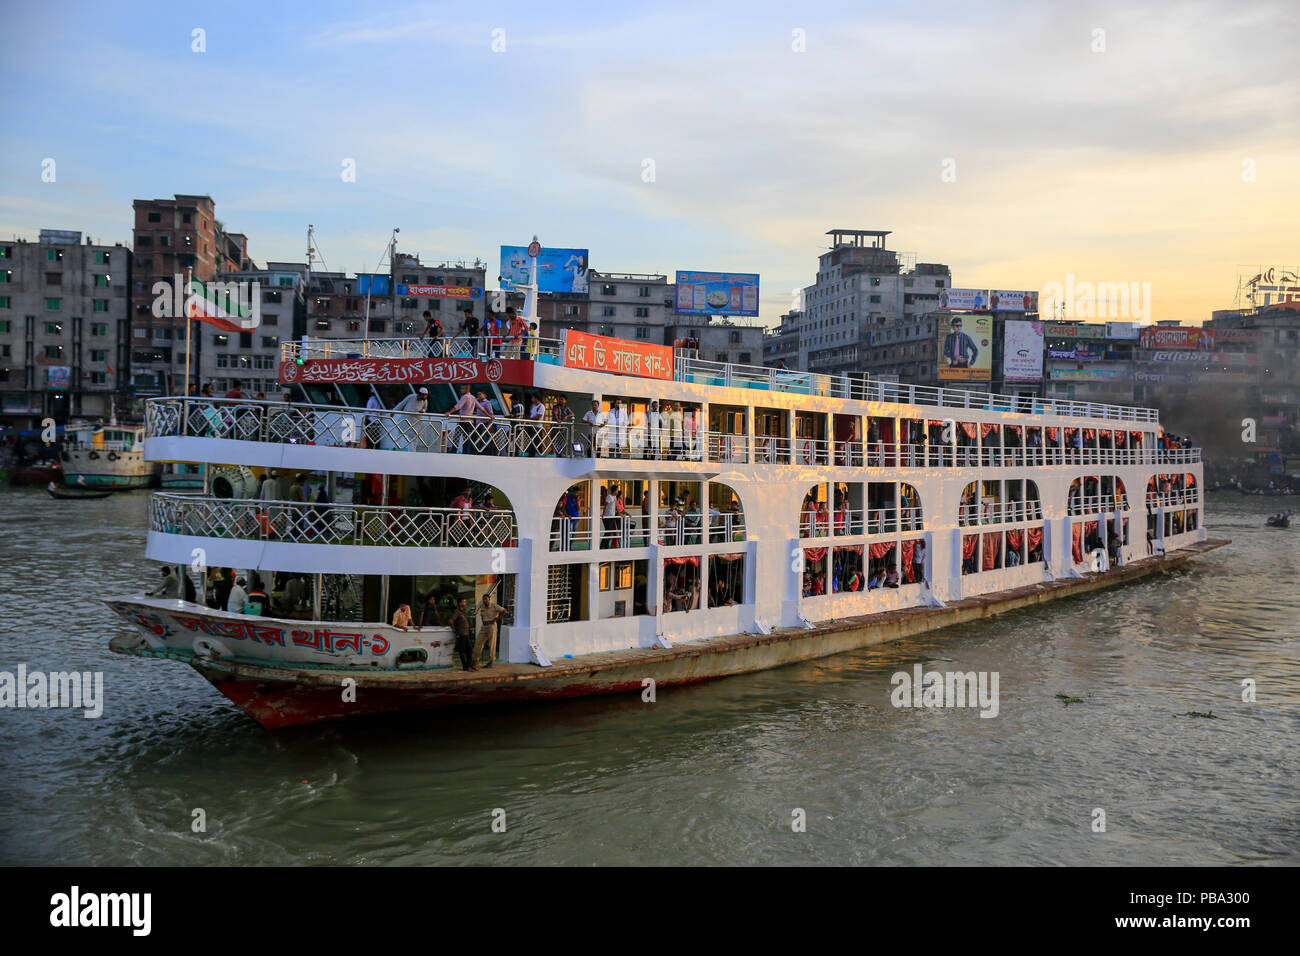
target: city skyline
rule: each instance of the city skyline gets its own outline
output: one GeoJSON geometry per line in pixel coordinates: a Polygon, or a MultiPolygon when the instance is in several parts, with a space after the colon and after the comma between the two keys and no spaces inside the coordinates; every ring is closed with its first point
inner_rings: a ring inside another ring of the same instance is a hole
{"type": "Polygon", "coordinates": [[[272,10],[241,5],[192,12],[154,5],[133,25],[81,4],[59,22],[39,10],[10,8],[2,12],[5,86],[42,94],[11,100],[1,159],[0,236],[34,238],[41,227],[79,230],[101,241],[131,243],[131,201],[183,193],[210,195],[226,228],[246,234],[254,261],[303,261],[310,222],[330,271],[374,271],[395,225],[402,253],[486,259],[490,278],[498,247],[539,235],[547,246],[589,247],[593,270],[672,273],[678,269],[750,271],[762,274],[761,324],[772,326],[813,278],[828,228],[892,229],[890,248],[951,266],[954,286],[1037,290],[1052,282],[1151,283],[1152,320],[1202,321],[1232,304],[1239,272],[1248,265],[1295,267],[1294,241],[1285,230],[1298,208],[1297,130],[1287,122],[1300,98],[1287,52],[1300,36],[1296,15],[1282,4],[1212,5],[1214,16],[1096,4],[1059,18],[1020,3],[975,13],[950,4],[890,12],[887,21],[840,4],[809,13],[670,7],[630,15],[576,2],[571,30],[521,7],[457,21],[427,5],[360,19],[350,5],[329,3],[272,10]],[[79,24],[78,54],[49,69],[67,39],[65,21],[79,24]],[[1014,63],[965,55],[1014,49],[1014,63]]]}

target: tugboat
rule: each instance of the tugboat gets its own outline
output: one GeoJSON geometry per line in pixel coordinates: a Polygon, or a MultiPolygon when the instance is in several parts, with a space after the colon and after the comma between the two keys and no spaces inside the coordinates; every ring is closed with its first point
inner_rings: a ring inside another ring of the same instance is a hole
{"type": "Polygon", "coordinates": [[[144,429],[140,426],[110,426],[69,428],[68,434],[72,436],[67,442],[62,455],[64,483],[71,487],[87,486],[111,491],[147,487],[155,481],[161,469],[160,463],[146,460],[144,454],[144,429]]]}

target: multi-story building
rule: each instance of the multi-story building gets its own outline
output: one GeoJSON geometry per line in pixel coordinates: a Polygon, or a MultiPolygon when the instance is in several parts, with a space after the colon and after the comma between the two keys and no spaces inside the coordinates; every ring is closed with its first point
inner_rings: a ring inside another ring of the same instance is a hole
{"type": "Polygon", "coordinates": [[[913,254],[901,254],[884,247],[889,231],[845,229],[832,229],[826,234],[832,237],[830,250],[820,256],[816,283],[803,289],[803,317],[799,324],[799,367],[809,371],[827,373],[864,370],[871,348],[885,348],[887,343],[873,342],[872,333],[895,323],[903,323],[937,309],[940,294],[952,284],[949,266],[935,263],[916,263],[913,254]]]}
{"type": "Polygon", "coordinates": [[[203,339],[203,347],[198,353],[197,373],[201,383],[210,385],[215,395],[220,395],[237,383],[248,397],[261,393],[271,396],[279,391],[278,370],[281,342],[301,337],[306,324],[305,290],[305,265],[272,262],[265,269],[218,274],[217,281],[256,283],[260,306],[256,325],[246,331],[227,331],[204,322],[195,322],[191,329],[192,337],[203,339]]]}
{"type": "MultiPolygon", "coordinates": [[[[176,194],[172,199],[134,200],[134,265],[131,290],[132,339],[131,372],[134,390],[140,395],[184,392],[186,320],[183,315],[155,316],[153,307],[160,294],[154,287],[162,281],[171,289],[177,275],[207,282],[221,273],[238,272],[253,268],[247,254],[247,239],[243,234],[228,232],[215,217],[215,204],[209,196],[176,194]]],[[[191,371],[202,361],[193,353],[189,356],[191,371]]]]}
{"type": "MultiPolygon", "coordinates": [[[[938,384],[936,359],[937,345],[936,330],[947,314],[938,312],[908,314],[882,324],[869,325],[860,367],[864,369],[874,378],[894,380],[910,384],[938,384]]],[[[980,383],[965,383],[977,391],[980,383]]]]}
{"type": "Polygon", "coordinates": [[[77,232],[42,230],[36,242],[23,239],[0,243],[0,413],[5,423],[24,429],[35,427],[46,416],[62,423],[74,417],[107,418],[116,412],[124,415],[129,359],[129,294],[132,271],[132,252],[122,244],[94,244],[77,232]]]}
{"type": "MultiPolygon", "coordinates": [[[[440,322],[446,335],[458,332],[466,313],[472,313],[481,324],[486,315],[486,263],[479,259],[447,259],[434,263],[421,263],[419,255],[397,253],[392,268],[392,278],[394,294],[393,333],[398,335],[419,334],[424,331],[423,312],[427,310],[440,322]],[[469,298],[450,297],[446,294],[420,295],[412,287],[427,286],[439,290],[467,288],[480,290],[478,296],[469,298]],[[409,294],[402,296],[397,295],[401,286],[406,286],[409,294]]],[[[377,322],[372,298],[370,335],[383,335],[385,330],[376,327],[377,322]]]]}
{"type": "Polygon", "coordinates": [[[800,325],[803,319],[803,313],[799,310],[793,310],[780,316],[778,327],[765,330],[763,342],[763,365],[771,367],[779,367],[783,362],[786,369],[797,369],[799,360],[800,325]]]}

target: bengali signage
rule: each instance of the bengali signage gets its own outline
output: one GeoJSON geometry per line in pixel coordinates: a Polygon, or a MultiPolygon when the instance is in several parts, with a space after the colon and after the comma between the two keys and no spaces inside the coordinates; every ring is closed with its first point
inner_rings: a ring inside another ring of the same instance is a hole
{"type": "Polygon", "coordinates": [[[1042,322],[1007,320],[1004,325],[1003,381],[1021,383],[1042,381],[1044,336],[1042,322]]]}
{"type": "MultiPolygon", "coordinates": [[[[562,248],[542,248],[537,257],[538,292],[588,294],[589,254],[588,249],[562,248]]],[[[500,246],[500,281],[502,289],[511,290],[517,285],[527,285],[529,281],[531,259],[526,246],[500,246]]]]}
{"type": "Polygon", "coordinates": [[[985,315],[961,315],[937,322],[937,341],[938,375],[941,380],[954,381],[989,381],[991,377],[992,355],[992,317],[985,315]]]}
{"type": "Polygon", "coordinates": [[[1106,322],[1105,327],[1105,334],[1107,339],[1116,340],[1127,340],[1136,341],[1140,338],[1141,327],[1135,322],[1106,322]]]}
{"type": "Polygon", "coordinates": [[[990,293],[989,308],[994,311],[1027,312],[1038,312],[1038,293],[1034,291],[1014,291],[994,290],[990,293]]]}
{"type": "Polygon", "coordinates": [[[1209,365],[1256,365],[1260,359],[1255,353],[1209,352],[1186,350],[1167,350],[1152,352],[1151,361],[1162,362],[1194,362],[1209,365]]]}
{"type": "Polygon", "coordinates": [[[1076,348],[1074,349],[1049,349],[1048,354],[1050,359],[1084,361],[1096,361],[1104,358],[1101,352],[1085,349],[1076,348]]]}
{"type": "Polygon", "coordinates": [[[939,308],[947,310],[987,310],[989,306],[989,290],[983,290],[959,288],[952,288],[939,292],[939,308]]]}
{"type": "Polygon", "coordinates": [[[403,283],[397,285],[397,295],[405,297],[421,297],[437,299],[480,299],[484,296],[482,287],[458,286],[421,285],[403,283]]]}
{"type": "Polygon", "coordinates": [[[533,362],[526,360],[482,360],[465,358],[377,359],[308,359],[301,365],[291,361],[279,363],[279,381],[285,383],[333,383],[418,384],[505,382],[518,385],[531,385],[533,381],[533,362]]]}
{"type": "Polygon", "coordinates": [[[1081,382],[1096,381],[1108,381],[1115,380],[1119,375],[1119,369],[1097,368],[1078,369],[1064,368],[1052,369],[1050,375],[1053,381],[1077,381],[1081,382]]]}
{"type": "Polygon", "coordinates": [[[46,390],[62,390],[70,388],[71,374],[71,368],[64,366],[54,366],[46,368],[46,390]]]}
{"type": "Polygon", "coordinates": [[[1045,338],[1052,339],[1097,340],[1106,338],[1106,326],[1098,324],[1092,324],[1048,322],[1045,326],[1045,338]]]}
{"type": "Polygon", "coordinates": [[[1250,373],[1238,372],[1227,372],[1215,369],[1192,372],[1170,371],[1153,372],[1141,370],[1134,373],[1135,380],[1140,382],[1157,383],[1196,383],[1211,380],[1214,384],[1237,383],[1252,383],[1256,380],[1250,373]]]}
{"type": "Polygon", "coordinates": [[[1214,334],[1213,329],[1173,327],[1146,327],[1141,330],[1140,346],[1145,349],[1207,349],[1214,347],[1214,334]]]}
{"type": "Polygon", "coordinates": [[[673,378],[673,351],[671,347],[584,333],[571,330],[564,330],[564,363],[566,367],[667,380],[673,378]]]}
{"type": "Polygon", "coordinates": [[[741,273],[690,272],[678,270],[676,274],[676,310],[677,314],[736,316],[758,317],[759,287],[759,275],[741,273]]]}
{"type": "Polygon", "coordinates": [[[1216,344],[1227,342],[1258,342],[1260,329],[1232,329],[1214,328],[1213,333],[1216,344]]]}

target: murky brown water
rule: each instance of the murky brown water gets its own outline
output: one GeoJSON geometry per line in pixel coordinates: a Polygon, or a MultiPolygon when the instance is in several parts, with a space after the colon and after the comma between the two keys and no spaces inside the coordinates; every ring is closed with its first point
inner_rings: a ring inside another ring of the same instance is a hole
{"type": "Polygon", "coordinates": [[[185,666],[113,656],[105,645],[123,627],[95,598],[152,584],[157,571],[142,558],[147,497],[142,492],[95,502],[55,502],[42,492],[0,491],[0,670],[102,670],[107,704],[99,720],[69,711],[0,710],[0,863],[130,864],[461,863],[736,863],[1199,864],[1300,862],[1300,622],[1300,533],[1262,527],[1275,502],[1212,494],[1208,507],[1210,534],[1235,541],[1185,570],[1125,587],[869,650],[682,690],[662,690],[653,706],[634,698],[397,717],[265,733],[185,666]],[[922,662],[928,669],[999,672],[1000,714],[983,720],[976,710],[920,710],[890,706],[891,674],[922,662]],[[1258,681],[1258,702],[1241,702],[1242,679],[1258,681]],[[207,833],[190,832],[193,809],[206,811],[207,833]],[[1107,832],[1090,832],[1091,812],[1105,809],[1107,832]],[[791,832],[793,809],[806,811],[807,833],[791,832]],[[505,833],[490,828],[496,807],[505,810],[505,833]],[[1212,710],[1221,720],[1174,717],[1212,710]],[[1058,692],[1084,700],[1066,707],[1058,692]]]}

